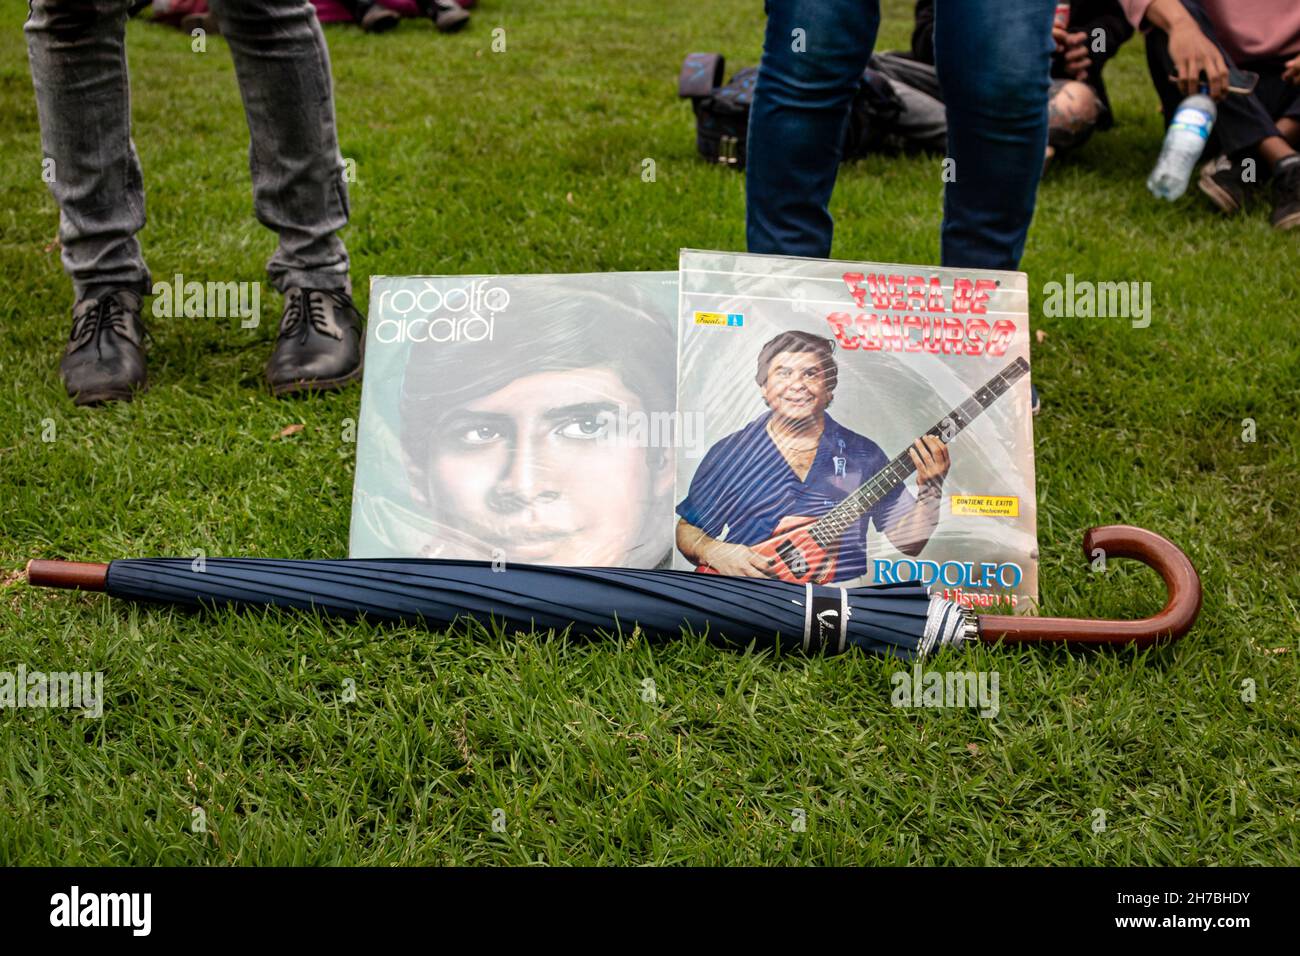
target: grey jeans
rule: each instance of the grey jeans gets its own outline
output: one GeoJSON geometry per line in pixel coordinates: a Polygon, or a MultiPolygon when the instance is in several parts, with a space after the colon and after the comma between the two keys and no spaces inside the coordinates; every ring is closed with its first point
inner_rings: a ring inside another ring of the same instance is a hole
{"type": "MultiPolygon", "coordinates": [[[[29,0],[29,16],[25,26],[44,156],[53,162],[50,189],[59,207],[62,260],[78,299],[123,286],[147,295],[152,285],[136,234],[146,224],[142,171],[132,137],[124,36],[129,0],[29,0]]],[[[348,202],[335,126],[332,84],[327,47],[310,0],[210,0],[232,54],[250,133],[250,158],[255,214],[261,223],[278,233],[279,244],[267,267],[271,283],[280,291],[297,286],[338,289],[348,288],[348,254],[336,232],[348,222],[348,202]]]]}

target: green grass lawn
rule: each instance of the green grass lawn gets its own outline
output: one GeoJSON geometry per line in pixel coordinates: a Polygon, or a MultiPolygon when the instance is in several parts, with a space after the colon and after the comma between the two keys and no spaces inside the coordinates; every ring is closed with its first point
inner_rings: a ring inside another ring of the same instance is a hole
{"type": "MultiPolygon", "coordinates": [[[[464,626],[443,634],[273,612],[190,614],[26,587],[20,570],[31,556],[96,559],[167,554],[321,557],[346,555],[354,445],[344,440],[361,392],[300,401],[272,400],[260,379],[280,304],[267,295],[261,327],[247,331],[235,320],[153,320],[149,393],[129,406],[74,409],[56,373],[69,324],[70,292],[55,249],[56,209],[46,190],[18,3],[0,16],[0,614],[0,669],[104,671],[107,709],[99,721],[59,711],[0,710],[0,862],[30,864],[647,864],[1209,864],[1300,863],[1300,519],[1296,421],[1300,408],[1300,236],[1273,233],[1264,208],[1225,221],[1198,195],[1158,204],[1143,187],[1162,132],[1139,43],[1125,48],[1107,73],[1119,122],[1046,178],[1023,266],[1030,278],[1035,380],[1045,400],[1036,435],[1043,613],[1080,616],[1148,615],[1164,601],[1158,577],[1127,561],[1093,573],[1079,551],[1084,528],[1117,521],[1144,525],[1180,543],[1204,575],[1201,621],[1179,646],[1145,653],[980,649],[930,666],[999,672],[1002,710],[992,721],[965,710],[893,709],[889,662],[858,656],[810,660],[719,649],[702,641],[595,643],[554,634],[500,635],[464,626]],[[1042,286],[1071,272],[1079,279],[1152,282],[1152,323],[1041,317],[1042,286]],[[1241,440],[1245,418],[1256,422],[1256,442],[1241,440]]],[[[755,0],[484,1],[467,33],[447,38],[414,21],[381,38],[330,27],[342,151],[358,165],[347,239],[362,307],[369,275],[675,269],[679,247],[743,249],[743,178],[696,160],[690,107],[675,99],[675,76],[685,52],[719,48],[734,66],[756,63],[764,19],[755,0]],[[506,28],[506,53],[490,51],[495,26],[506,28]],[[641,181],[645,157],[657,161],[657,181],[641,181]]],[[[224,42],[196,55],[180,32],[134,21],[128,28],[136,131],[149,194],[144,246],[155,277],[259,280],[275,239],[251,217],[246,128],[224,42]]],[[[837,257],[935,263],[942,185],[939,159],[875,157],[844,169],[834,200],[837,257]]],[[[879,46],[906,46],[910,4],[893,0],[879,46]]]]}

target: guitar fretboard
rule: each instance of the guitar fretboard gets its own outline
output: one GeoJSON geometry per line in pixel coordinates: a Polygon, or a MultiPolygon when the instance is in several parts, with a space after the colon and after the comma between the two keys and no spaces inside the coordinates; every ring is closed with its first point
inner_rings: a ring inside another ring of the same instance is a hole
{"type": "MultiPolygon", "coordinates": [[[[810,534],[821,547],[831,547],[845,531],[915,471],[909,451],[905,449],[808,529],[810,534]]],[[[1025,358],[1017,358],[923,434],[939,437],[947,443],[989,407],[1030,369],[1025,358]]]]}

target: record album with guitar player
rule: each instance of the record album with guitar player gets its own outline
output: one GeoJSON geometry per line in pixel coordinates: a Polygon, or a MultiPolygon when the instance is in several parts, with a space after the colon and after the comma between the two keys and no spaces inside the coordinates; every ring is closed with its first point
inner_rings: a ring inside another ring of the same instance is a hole
{"type": "Polygon", "coordinates": [[[674,566],[682,570],[842,586],[917,581],[964,605],[1024,612],[1037,601],[1036,505],[1031,413],[1027,279],[1022,273],[683,250],[680,263],[677,409],[680,421],[675,494],[674,566]]]}

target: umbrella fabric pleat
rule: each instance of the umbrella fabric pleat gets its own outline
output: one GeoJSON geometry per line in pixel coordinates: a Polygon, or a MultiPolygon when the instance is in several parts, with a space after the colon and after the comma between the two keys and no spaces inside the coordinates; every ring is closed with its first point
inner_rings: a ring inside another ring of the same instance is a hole
{"type": "MultiPolygon", "coordinates": [[[[466,615],[485,623],[495,619],[517,628],[572,629],[587,636],[639,627],[648,634],[671,639],[684,628],[735,644],[803,646],[807,586],[778,581],[708,576],[679,571],[511,565],[500,571],[487,562],[422,559],[355,560],[205,559],[201,564],[184,558],[123,559],[110,563],[106,590],[118,597],[195,606],[229,603],[290,608],[445,626],[466,615]]],[[[929,644],[955,642],[956,624],[960,617],[953,604],[930,598],[922,585],[905,584],[848,589],[846,643],[870,652],[912,657],[929,629],[938,634],[929,644]]],[[[840,589],[818,587],[814,593],[839,599],[840,589]]]]}

